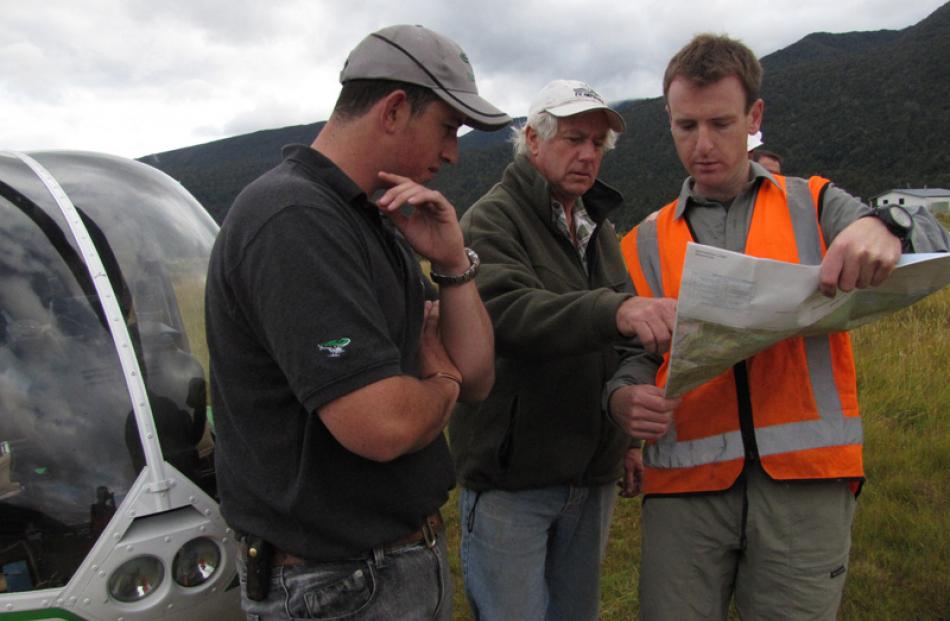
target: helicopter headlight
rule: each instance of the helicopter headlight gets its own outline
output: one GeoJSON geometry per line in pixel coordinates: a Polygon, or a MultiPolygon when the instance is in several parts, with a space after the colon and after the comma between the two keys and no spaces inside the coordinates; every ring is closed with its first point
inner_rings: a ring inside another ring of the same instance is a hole
{"type": "Polygon", "coordinates": [[[179,550],[174,559],[172,568],[173,578],[176,583],[184,587],[194,587],[203,584],[212,577],[220,565],[221,555],[219,548],[211,539],[204,537],[199,537],[188,542],[179,550]]]}
{"type": "Polygon", "coordinates": [[[158,588],[164,579],[164,567],[159,559],[153,556],[139,556],[124,563],[109,577],[108,588],[111,597],[121,602],[129,603],[138,601],[148,596],[158,588]]]}

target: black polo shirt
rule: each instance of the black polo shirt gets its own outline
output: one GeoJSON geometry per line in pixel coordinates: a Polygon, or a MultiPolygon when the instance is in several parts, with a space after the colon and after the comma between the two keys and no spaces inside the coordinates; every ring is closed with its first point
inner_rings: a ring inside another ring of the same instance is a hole
{"type": "Polygon", "coordinates": [[[309,559],[330,560],[355,557],[420,527],[424,518],[445,503],[454,478],[447,446],[442,436],[425,449],[383,464],[354,455],[339,444],[313,412],[335,399],[384,378],[402,374],[418,375],[417,358],[425,294],[422,274],[408,246],[361,191],[338,167],[313,149],[301,145],[284,148],[284,161],[249,185],[234,201],[212,250],[206,293],[207,332],[210,351],[213,410],[217,437],[216,468],[223,515],[233,528],[265,538],[281,549],[309,559]]]}

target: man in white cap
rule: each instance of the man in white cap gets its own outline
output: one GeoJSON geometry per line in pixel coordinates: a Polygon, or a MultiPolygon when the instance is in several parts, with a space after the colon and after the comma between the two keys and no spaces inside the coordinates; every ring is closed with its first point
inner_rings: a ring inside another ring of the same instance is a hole
{"type": "Polygon", "coordinates": [[[469,60],[455,42],[420,26],[393,26],[369,35],[350,53],[341,75],[343,87],[332,115],[312,145],[286,147],[283,162],[245,188],[229,211],[213,249],[207,286],[207,324],[217,439],[216,464],[222,512],[242,540],[242,604],[250,619],[452,619],[451,582],[439,510],[455,481],[443,430],[456,400],[484,399],[494,379],[492,326],[472,280],[478,268],[477,254],[465,248],[454,208],[442,195],[422,185],[458,157],[457,129],[464,123],[486,130],[502,129],[511,119],[479,96],[469,60]],[[413,251],[427,258],[441,290],[439,303],[431,302],[413,251]]]}
{"type": "MultiPolygon", "coordinates": [[[[515,132],[515,156],[500,181],[461,218],[466,243],[478,252],[483,262],[476,281],[494,325],[496,348],[496,383],[485,402],[457,406],[449,426],[450,442],[461,486],[462,564],[468,597],[477,619],[596,620],[599,600],[599,571],[616,497],[616,483],[622,480],[622,494],[635,495],[637,487],[631,436],[651,439],[665,432],[669,417],[645,414],[636,420],[626,416],[627,404],[611,401],[609,413],[602,398],[604,387],[636,337],[651,352],[667,349],[674,316],[673,301],[633,298],[614,229],[606,215],[623,202],[620,193],[597,179],[601,161],[625,127],[623,118],[588,84],[558,79],[541,90],[531,106],[526,124],[515,132]],[[624,478],[625,455],[632,460],[624,478]]],[[[668,408],[659,392],[650,398],[668,408]]]]}

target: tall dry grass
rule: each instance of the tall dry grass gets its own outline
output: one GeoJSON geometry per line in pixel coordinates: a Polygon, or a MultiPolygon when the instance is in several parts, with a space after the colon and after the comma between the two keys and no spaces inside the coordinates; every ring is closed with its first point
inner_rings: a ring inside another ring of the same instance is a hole
{"type": "Polygon", "coordinates": [[[842,619],[950,619],[950,421],[950,391],[947,374],[950,364],[950,289],[946,289],[908,309],[854,331],[853,337],[858,366],[859,391],[865,423],[865,450],[868,481],[861,496],[854,528],[850,573],[841,614],[842,619]]]}

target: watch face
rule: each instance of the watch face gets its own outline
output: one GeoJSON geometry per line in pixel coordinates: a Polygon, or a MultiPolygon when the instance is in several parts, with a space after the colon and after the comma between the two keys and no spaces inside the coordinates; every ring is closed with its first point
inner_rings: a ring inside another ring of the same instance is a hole
{"type": "Polygon", "coordinates": [[[904,209],[898,206],[893,206],[888,209],[888,213],[893,222],[900,227],[909,230],[912,225],[912,219],[909,213],[904,209]]]}

